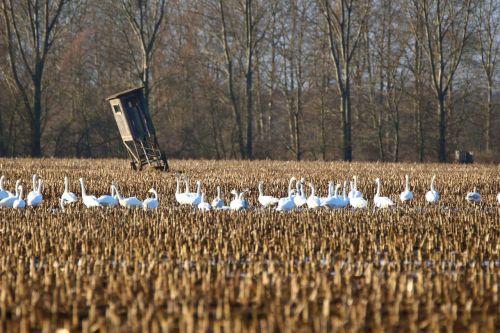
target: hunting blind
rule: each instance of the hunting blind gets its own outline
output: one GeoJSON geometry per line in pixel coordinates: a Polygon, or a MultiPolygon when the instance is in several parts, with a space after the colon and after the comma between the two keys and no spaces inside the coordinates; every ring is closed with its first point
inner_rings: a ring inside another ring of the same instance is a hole
{"type": "Polygon", "coordinates": [[[135,170],[141,170],[145,167],[149,167],[165,171],[168,170],[168,164],[165,156],[161,151],[158,144],[155,131],[149,111],[147,109],[143,92],[143,87],[138,87],[115,94],[106,98],[109,102],[123,142],[131,159],[131,167],[135,170]]]}

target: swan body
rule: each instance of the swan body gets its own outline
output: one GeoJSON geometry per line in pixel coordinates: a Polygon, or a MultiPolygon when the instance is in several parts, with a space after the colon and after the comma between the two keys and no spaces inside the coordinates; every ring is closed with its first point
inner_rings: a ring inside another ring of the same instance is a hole
{"type": "Polygon", "coordinates": [[[112,187],[111,185],[111,194],[109,195],[101,195],[97,200],[102,206],[107,207],[114,207],[118,205],[119,203],[116,197],[116,196],[113,185],[112,187]]]}
{"type": "Polygon", "coordinates": [[[362,209],[367,207],[368,203],[369,202],[365,199],[361,197],[353,197],[355,198],[351,198],[349,203],[351,207],[352,207],[356,209],[362,209]]]}
{"type": "Polygon", "coordinates": [[[231,194],[235,195],[235,199],[230,202],[230,209],[235,211],[244,210],[248,208],[248,203],[244,198],[244,194],[248,191],[244,191],[240,193],[235,190],[231,190],[231,194]]]}
{"type": "Polygon", "coordinates": [[[295,209],[296,207],[294,200],[294,197],[292,197],[292,188],[293,182],[297,180],[295,179],[297,178],[293,177],[289,180],[288,191],[288,195],[285,197],[279,199],[278,204],[276,210],[279,211],[289,211],[295,209]]]}
{"type": "Polygon", "coordinates": [[[481,196],[479,192],[478,193],[475,187],[474,190],[471,192],[467,193],[466,197],[465,198],[467,201],[477,203],[481,201],[481,196]]]}
{"type": "Polygon", "coordinates": [[[374,198],[374,203],[377,208],[387,208],[394,205],[394,202],[389,198],[380,196],[381,188],[381,182],[379,178],[378,177],[375,181],[377,184],[377,191],[374,198]]]}
{"type": "Polygon", "coordinates": [[[205,194],[203,191],[201,194],[201,201],[197,206],[198,209],[204,211],[208,211],[212,209],[212,208],[211,204],[205,201],[205,194]]]}
{"type": "Polygon", "coordinates": [[[66,175],[64,178],[64,191],[62,195],[61,194],[61,199],[66,203],[73,203],[77,202],[77,197],[74,193],[69,191],[68,178],[66,175]]]}
{"type": "Polygon", "coordinates": [[[27,202],[28,206],[36,207],[40,205],[43,199],[43,197],[41,193],[42,180],[35,174],[33,176],[33,190],[28,194],[27,198],[27,202]],[[38,181],[38,187],[37,184],[37,179],[38,181]]]}
{"type": "Polygon", "coordinates": [[[25,199],[24,201],[22,197],[23,195],[23,187],[21,184],[19,187],[19,193],[16,200],[13,203],[13,208],[16,209],[24,209],[26,205],[25,199]]]}
{"type": "Polygon", "coordinates": [[[401,202],[408,202],[413,200],[413,194],[410,190],[409,178],[409,174],[404,177],[406,178],[405,189],[402,193],[401,191],[400,198],[401,202]]]}
{"type": "Polygon", "coordinates": [[[4,189],[3,185],[5,178],[6,177],[2,175],[0,178],[0,200],[2,200],[8,197],[15,196],[12,193],[4,189]]]}
{"type": "Polygon", "coordinates": [[[5,198],[0,201],[0,207],[11,208],[13,208],[14,202],[19,199],[19,194],[20,180],[17,180],[15,186],[15,194],[11,196],[5,198]]]}
{"type": "Polygon", "coordinates": [[[217,195],[213,200],[211,204],[211,206],[215,209],[222,209],[225,205],[224,201],[221,197],[221,191],[220,186],[217,186],[217,195]]]}
{"type": "Polygon", "coordinates": [[[123,198],[119,192],[115,184],[112,185],[112,186],[118,199],[119,204],[124,207],[129,208],[138,208],[142,206],[143,202],[136,197],[129,197],[123,198]]]}
{"type": "Polygon", "coordinates": [[[261,205],[265,207],[268,207],[274,205],[278,203],[279,199],[272,196],[264,195],[263,190],[263,183],[261,182],[260,181],[258,185],[259,195],[258,200],[261,205]]]}
{"type": "Polygon", "coordinates": [[[349,199],[354,198],[363,198],[363,196],[362,192],[358,191],[357,188],[357,176],[353,176],[353,181],[350,186],[351,190],[348,195],[348,197],[349,199]]]}
{"type": "Polygon", "coordinates": [[[440,200],[440,196],[439,192],[436,191],[434,187],[435,183],[435,179],[436,177],[434,174],[431,180],[431,184],[430,191],[427,192],[425,196],[426,201],[430,203],[436,203],[440,200]]]}
{"type": "Polygon", "coordinates": [[[312,183],[309,183],[309,186],[311,190],[311,195],[307,198],[307,202],[306,202],[309,209],[314,209],[320,207],[321,203],[321,202],[319,197],[315,195],[315,191],[314,186],[312,183]]]}
{"type": "Polygon", "coordinates": [[[152,198],[148,198],[143,201],[142,204],[144,210],[153,209],[154,209],[158,208],[159,204],[158,195],[157,191],[153,188],[152,188],[147,192],[153,194],[153,196],[152,198]]]}
{"type": "Polygon", "coordinates": [[[83,204],[88,208],[95,207],[101,207],[101,204],[100,204],[95,196],[91,196],[86,194],[86,192],[84,180],[85,179],[81,178],[78,180],[80,181],[82,197],[83,204]]]}

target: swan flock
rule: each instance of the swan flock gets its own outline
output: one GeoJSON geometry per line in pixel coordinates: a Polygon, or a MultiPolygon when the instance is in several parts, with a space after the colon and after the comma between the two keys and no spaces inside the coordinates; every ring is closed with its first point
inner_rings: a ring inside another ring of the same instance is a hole
{"type": "MultiPolygon", "coordinates": [[[[288,182],[288,188],[285,196],[279,197],[264,194],[264,182],[260,181],[257,186],[258,193],[257,204],[266,209],[284,212],[300,209],[312,209],[327,208],[338,209],[350,207],[355,210],[369,207],[369,202],[358,188],[357,175],[351,181],[337,182],[329,181],[327,187],[327,196],[319,196],[316,186],[311,182],[306,183],[304,178],[298,179],[292,176],[288,182]]],[[[234,189],[229,192],[234,196],[227,206],[222,194],[221,186],[217,186],[217,194],[210,203],[204,190],[202,192],[202,183],[199,179],[196,183],[196,192],[190,192],[189,177],[176,174],[176,182],[175,199],[178,204],[193,207],[201,211],[220,210],[243,211],[252,207],[246,197],[251,192],[248,188],[242,191],[234,189]]],[[[146,210],[156,210],[160,205],[159,196],[157,191],[153,188],[149,189],[145,200],[141,200],[135,196],[125,197],[121,193],[115,181],[110,184],[110,192],[97,197],[87,194],[86,186],[84,178],[79,178],[81,202],[86,208],[97,208],[121,206],[127,208],[138,208],[146,210]]],[[[43,181],[36,173],[32,178],[32,189],[24,200],[23,195],[24,189],[20,179],[16,180],[15,186],[12,192],[4,189],[5,176],[0,176],[0,208],[24,209],[26,207],[37,207],[41,205],[44,199],[43,194],[43,181]]],[[[395,200],[382,195],[382,181],[379,177],[374,180],[376,190],[373,199],[373,207],[379,209],[385,209],[396,206],[395,200]]],[[[63,212],[68,205],[74,205],[79,202],[78,195],[70,191],[69,179],[66,175],[63,180],[64,184],[64,190],[59,200],[60,208],[63,212]]],[[[427,204],[438,204],[442,196],[436,189],[436,176],[432,175],[430,187],[423,198],[427,204]]],[[[407,205],[413,201],[415,196],[410,187],[410,177],[406,174],[403,191],[396,197],[403,205],[407,205]]],[[[471,203],[481,203],[481,195],[475,187],[471,192],[466,193],[465,200],[471,203]]],[[[500,192],[496,199],[500,204],[500,192]]]]}

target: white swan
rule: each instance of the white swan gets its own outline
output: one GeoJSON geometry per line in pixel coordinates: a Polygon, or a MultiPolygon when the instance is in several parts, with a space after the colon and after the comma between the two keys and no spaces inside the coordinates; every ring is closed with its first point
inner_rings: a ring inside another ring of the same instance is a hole
{"type": "Polygon", "coordinates": [[[66,203],[73,203],[77,202],[77,197],[74,193],[69,191],[68,178],[66,175],[64,178],[64,191],[62,195],[61,194],[61,199],[66,203]]]}
{"type": "Polygon", "coordinates": [[[261,205],[265,207],[268,207],[274,205],[278,203],[279,199],[272,196],[266,195],[264,195],[263,188],[263,183],[261,180],[258,185],[259,195],[258,200],[261,205]]]}
{"type": "Polygon", "coordinates": [[[367,207],[368,203],[369,202],[365,199],[361,197],[354,197],[356,198],[351,198],[349,202],[350,206],[356,209],[362,209],[367,207]]]}
{"type": "Polygon", "coordinates": [[[6,198],[2,199],[0,202],[0,207],[11,208],[13,208],[13,205],[15,201],[19,198],[19,188],[21,181],[22,180],[17,180],[15,186],[15,194],[6,198]]]}
{"type": "Polygon", "coordinates": [[[104,194],[106,195],[101,195],[97,200],[102,206],[107,207],[114,207],[118,205],[119,203],[116,197],[116,196],[113,185],[112,187],[111,185],[110,195],[104,194]]]}
{"type": "Polygon", "coordinates": [[[344,180],[342,196],[341,195],[338,199],[337,208],[344,208],[348,206],[350,201],[347,194],[346,193],[347,182],[345,181],[344,180]]]}
{"type": "Polygon", "coordinates": [[[230,209],[235,211],[244,210],[248,208],[248,203],[244,198],[244,194],[249,190],[246,190],[240,193],[235,190],[231,190],[231,194],[235,195],[235,199],[233,199],[230,203],[230,209]]]}
{"type": "Polygon", "coordinates": [[[119,204],[124,207],[129,208],[137,208],[142,207],[142,201],[140,200],[136,197],[127,197],[123,198],[119,192],[115,183],[112,186],[118,199],[119,204]]]}
{"type": "Polygon", "coordinates": [[[332,192],[333,182],[329,182],[329,196],[322,202],[322,206],[325,206],[331,208],[337,208],[339,203],[339,199],[338,192],[341,186],[340,183],[335,185],[335,189],[332,192]]]}
{"type": "Polygon", "coordinates": [[[212,209],[212,208],[211,204],[205,201],[205,194],[203,191],[201,194],[201,201],[197,206],[198,209],[204,211],[208,211],[212,209]]]}
{"type": "Polygon", "coordinates": [[[197,183],[197,192],[191,192],[185,193],[187,197],[187,200],[188,204],[195,206],[197,206],[201,201],[201,186],[202,184],[200,180],[199,180],[195,183],[197,183]]]}
{"type": "Polygon", "coordinates": [[[324,203],[330,198],[333,196],[333,182],[331,181],[328,182],[327,191],[327,196],[325,197],[320,197],[321,206],[328,206],[324,203]]]}
{"type": "Polygon", "coordinates": [[[474,190],[471,192],[467,193],[466,197],[465,198],[467,201],[477,203],[481,201],[481,196],[479,192],[478,193],[475,187],[474,190]]]}
{"type": "Polygon", "coordinates": [[[497,194],[497,200],[499,204],[500,202],[500,193],[497,194]]]}
{"type": "Polygon", "coordinates": [[[381,188],[381,182],[380,178],[376,178],[375,182],[377,183],[377,191],[374,198],[374,203],[377,208],[387,208],[394,205],[394,202],[389,198],[380,196],[381,188]]]}
{"type": "Polygon", "coordinates": [[[408,202],[413,200],[413,194],[410,190],[409,175],[405,175],[406,182],[405,183],[405,189],[402,193],[401,191],[400,198],[401,202],[408,202]]]}
{"type": "Polygon", "coordinates": [[[88,208],[95,207],[101,207],[101,204],[100,204],[95,196],[91,196],[86,194],[86,192],[84,180],[85,179],[81,178],[78,180],[80,181],[82,197],[83,204],[88,208]]]}
{"type": "Polygon", "coordinates": [[[303,177],[299,182],[296,183],[296,188],[297,192],[293,197],[294,203],[297,208],[301,207],[306,204],[307,204],[307,197],[306,197],[304,188],[305,180],[303,177]]]}
{"type": "Polygon", "coordinates": [[[24,201],[22,197],[23,195],[23,186],[21,185],[19,185],[19,193],[16,200],[13,203],[13,208],[18,209],[24,209],[26,205],[25,199],[24,201]]]}
{"type": "Polygon", "coordinates": [[[151,209],[156,209],[159,205],[158,193],[157,192],[154,188],[152,188],[147,192],[153,194],[153,197],[148,198],[143,201],[142,204],[144,210],[151,209]]]}
{"type": "Polygon", "coordinates": [[[4,189],[3,185],[5,178],[6,177],[2,175],[0,178],[0,200],[2,200],[8,197],[13,196],[15,195],[4,189]]]}
{"type": "Polygon", "coordinates": [[[215,209],[222,209],[225,205],[224,201],[221,197],[221,190],[220,186],[217,186],[217,195],[213,200],[211,204],[211,206],[215,209]]]}
{"type": "Polygon", "coordinates": [[[27,198],[27,202],[28,206],[36,207],[40,205],[43,200],[43,196],[41,192],[42,185],[42,181],[35,173],[33,176],[33,190],[28,194],[27,198]],[[37,179],[38,181],[38,187],[37,184],[37,179]]]}
{"type": "Polygon", "coordinates": [[[309,182],[309,186],[311,190],[311,194],[310,195],[307,199],[307,205],[309,209],[314,209],[320,207],[321,204],[320,199],[319,197],[315,195],[315,189],[313,184],[309,182]]]}
{"type": "Polygon", "coordinates": [[[353,176],[353,180],[350,185],[351,190],[348,195],[348,197],[349,199],[354,198],[363,198],[363,194],[357,189],[357,175],[353,176]]]}
{"type": "Polygon", "coordinates": [[[175,198],[177,202],[181,205],[185,205],[190,204],[189,195],[185,192],[181,192],[180,189],[180,175],[176,174],[176,187],[175,198]]]}
{"type": "Polygon", "coordinates": [[[430,203],[435,203],[439,201],[440,200],[440,196],[439,192],[436,191],[434,187],[435,183],[435,179],[436,177],[437,176],[433,175],[431,180],[430,191],[427,192],[425,196],[426,201],[430,203]]]}
{"type": "Polygon", "coordinates": [[[285,197],[279,199],[278,204],[276,210],[279,211],[289,211],[295,209],[296,207],[294,200],[292,196],[292,190],[293,182],[297,180],[295,179],[297,178],[293,177],[289,180],[288,191],[288,195],[285,197]]]}

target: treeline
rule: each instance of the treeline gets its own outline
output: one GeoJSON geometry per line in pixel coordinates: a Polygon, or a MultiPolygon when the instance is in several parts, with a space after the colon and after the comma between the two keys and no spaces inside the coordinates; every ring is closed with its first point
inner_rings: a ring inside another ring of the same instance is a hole
{"type": "Polygon", "coordinates": [[[143,84],[162,147],[169,157],[234,159],[241,158],[413,161],[450,161],[456,148],[470,150],[485,161],[497,159],[500,140],[499,122],[498,63],[500,40],[500,3],[496,0],[234,0],[83,0],[0,0],[0,156],[68,156],[89,157],[124,156],[124,150],[106,96],[143,84]]]}

